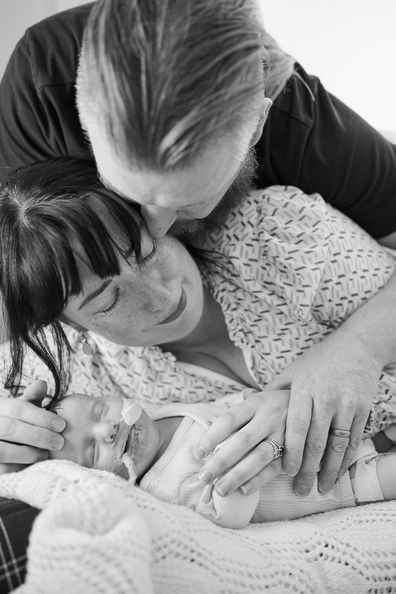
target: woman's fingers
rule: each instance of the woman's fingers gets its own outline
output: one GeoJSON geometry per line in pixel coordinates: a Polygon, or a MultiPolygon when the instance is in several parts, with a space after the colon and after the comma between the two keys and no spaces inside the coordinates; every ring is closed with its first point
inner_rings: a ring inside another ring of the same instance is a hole
{"type": "Polygon", "coordinates": [[[247,495],[256,491],[262,486],[268,483],[278,476],[282,471],[282,462],[281,458],[279,458],[274,460],[267,466],[252,478],[241,486],[242,492],[247,495]]]}
{"type": "Polygon", "coordinates": [[[29,464],[48,456],[47,451],[43,454],[42,450],[60,449],[63,445],[65,439],[58,433],[65,428],[65,420],[57,415],[21,398],[14,399],[2,398],[0,402],[0,463],[16,463],[29,464]]]}
{"type": "Polygon", "coordinates": [[[213,419],[211,425],[205,432],[195,446],[194,453],[197,458],[204,458],[226,439],[236,431],[245,425],[251,420],[255,413],[255,407],[244,401],[235,405],[224,413],[213,419]]]}
{"type": "Polygon", "coordinates": [[[227,439],[215,449],[213,454],[206,463],[200,474],[200,479],[204,482],[209,483],[226,473],[227,477],[227,482],[230,486],[231,490],[234,490],[252,477],[261,469],[272,461],[273,457],[273,450],[271,445],[261,440],[259,423],[256,420],[251,422],[227,439]]]}
{"type": "MultiPolygon", "coordinates": [[[[3,427],[0,431],[0,439],[4,435],[3,431],[10,432],[14,426],[12,423],[19,421],[55,432],[61,432],[65,427],[66,423],[64,419],[56,414],[19,398],[14,399],[4,398],[0,398],[0,415],[3,419],[3,427]]],[[[36,445],[32,443],[31,445],[36,445]]]]}
{"type": "MultiPolygon", "coordinates": [[[[48,458],[48,451],[24,445],[20,445],[3,441],[0,441],[0,457],[2,464],[13,467],[16,465],[28,465],[48,458]]],[[[6,472],[11,472],[12,470],[7,468],[6,472]]]]}
{"type": "Polygon", "coordinates": [[[17,464],[1,464],[0,462],[0,475],[13,472],[16,472],[25,468],[25,465],[17,464]]]}
{"type": "MultiPolygon", "coordinates": [[[[258,488],[262,484],[269,481],[281,472],[281,462],[280,458],[274,459],[274,449],[269,441],[264,440],[215,482],[215,489],[220,495],[224,496],[245,485],[244,490],[245,494],[252,492],[258,488]],[[260,472],[256,471],[260,468],[260,472]]],[[[278,444],[282,445],[282,439],[278,435],[275,439],[278,444]]]]}
{"type": "Polygon", "coordinates": [[[197,444],[195,450],[197,457],[208,457],[200,473],[200,479],[206,483],[211,483],[218,479],[225,481],[226,488],[231,491],[236,489],[256,475],[273,460],[273,446],[263,441],[272,435],[278,434],[283,437],[279,443],[283,445],[283,439],[287,407],[290,395],[288,390],[270,391],[256,392],[246,395],[244,401],[234,405],[216,418],[197,444]],[[207,455],[213,451],[213,455],[207,455]]]}
{"type": "Polygon", "coordinates": [[[47,383],[43,380],[38,379],[34,381],[26,387],[21,397],[21,399],[35,403],[41,405],[42,402],[47,395],[47,383]]]}

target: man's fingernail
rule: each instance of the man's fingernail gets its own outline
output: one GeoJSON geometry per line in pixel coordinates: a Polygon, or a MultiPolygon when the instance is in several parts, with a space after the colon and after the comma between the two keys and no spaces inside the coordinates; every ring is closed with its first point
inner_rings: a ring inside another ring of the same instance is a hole
{"type": "Polygon", "coordinates": [[[63,431],[66,425],[66,421],[62,417],[58,417],[52,421],[52,428],[56,431],[63,431]]]}
{"type": "Polygon", "coordinates": [[[252,484],[250,483],[246,483],[240,487],[240,489],[244,495],[248,495],[248,494],[252,493],[252,484]]]}
{"type": "Polygon", "coordinates": [[[213,475],[210,471],[204,470],[198,476],[198,477],[200,481],[205,483],[209,483],[213,481],[213,475]]]}
{"type": "Polygon", "coordinates": [[[331,488],[331,483],[329,482],[323,482],[325,483],[321,483],[319,487],[319,490],[324,493],[328,492],[331,488]]]}
{"type": "Polygon", "coordinates": [[[196,458],[204,458],[207,454],[205,450],[205,449],[200,446],[198,446],[195,450],[195,452],[194,453],[196,458]]]}
{"type": "Polygon", "coordinates": [[[214,487],[215,489],[218,494],[219,495],[223,497],[227,495],[229,491],[223,484],[216,481],[215,480],[214,487]]]}
{"type": "Polygon", "coordinates": [[[305,485],[300,485],[296,487],[296,493],[299,495],[304,496],[308,495],[309,491],[308,487],[305,485]]]}
{"type": "Polygon", "coordinates": [[[62,449],[62,448],[64,444],[64,439],[62,436],[58,435],[51,439],[51,449],[58,449],[56,450],[62,449]]]}
{"type": "Polygon", "coordinates": [[[296,466],[293,464],[290,463],[286,464],[284,468],[284,472],[290,476],[294,476],[296,475],[298,470],[296,466]]]}

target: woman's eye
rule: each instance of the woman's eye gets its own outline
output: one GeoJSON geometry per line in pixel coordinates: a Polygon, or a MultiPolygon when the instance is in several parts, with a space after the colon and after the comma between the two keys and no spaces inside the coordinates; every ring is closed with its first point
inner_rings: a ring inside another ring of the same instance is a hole
{"type": "Polygon", "coordinates": [[[158,243],[156,239],[152,239],[152,246],[151,250],[149,254],[141,258],[141,262],[143,263],[147,263],[149,261],[156,255],[158,246],[158,243]]]}
{"type": "Polygon", "coordinates": [[[115,294],[113,303],[107,308],[98,313],[103,314],[107,314],[113,311],[117,306],[119,302],[120,296],[120,289],[121,288],[117,287],[115,294]]]}

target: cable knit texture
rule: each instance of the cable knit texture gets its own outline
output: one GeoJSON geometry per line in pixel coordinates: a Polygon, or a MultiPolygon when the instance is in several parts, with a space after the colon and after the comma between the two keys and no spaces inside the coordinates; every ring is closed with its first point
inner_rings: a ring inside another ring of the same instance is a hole
{"type": "Polygon", "coordinates": [[[27,579],[25,585],[15,591],[21,594],[150,594],[166,592],[170,594],[241,594],[255,592],[306,594],[322,594],[396,592],[396,502],[388,502],[335,511],[289,522],[277,522],[253,526],[237,531],[218,527],[189,509],[164,503],[124,480],[109,473],[85,469],[67,461],[45,461],[21,472],[0,476],[0,495],[20,498],[29,503],[45,509],[37,518],[30,539],[27,579]]]}

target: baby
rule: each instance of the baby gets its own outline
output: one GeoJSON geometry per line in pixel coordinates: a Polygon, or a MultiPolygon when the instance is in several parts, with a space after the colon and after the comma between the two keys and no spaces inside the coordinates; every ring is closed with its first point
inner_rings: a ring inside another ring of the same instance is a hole
{"type": "Polygon", "coordinates": [[[355,462],[327,494],[320,493],[316,483],[308,496],[302,498],[293,492],[293,477],[282,474],[253,493],[244,495],[240,489],[226,496],[220,496],[213,486],[202,483],[198,478],[204,462],[194,456],[194,446],[211,419],[223,412],[222,401],[193,404],[173,404],[163,407],[152,418],[138,405],[126,399],[72,394],[59,399],[51,408],[67,420],[67,426],[63,433],[65,444],[61,451],[51,451],[51,457],[71,460],[86,467],[111,471],[121,476],[138,482],[140,487],[164,501],[187,506],[222,526],[230,528],[242,528],[250,522],[261,522],[295,518],[315,513],[372,502],[396,498],[396,451],[392,451],[392,427],[388,433],[390,439],[382,434],[381,439],[387,441],[388,452],[381,454],[377,452],[371,439],[364,440],[359,447],[355,462]]]}

